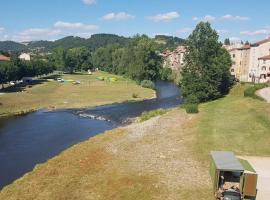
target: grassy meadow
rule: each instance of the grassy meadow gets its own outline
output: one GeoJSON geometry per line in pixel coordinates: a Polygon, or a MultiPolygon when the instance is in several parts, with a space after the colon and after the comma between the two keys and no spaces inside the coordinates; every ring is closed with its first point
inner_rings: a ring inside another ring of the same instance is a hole
{"type": "Polygon", "coordinates": [[[172,109],[167,113],[140,123],[137,123],[99,135],[73,147],[45,163],[37,166],[34,170],[12,184],[0,191],[0,199],[28,199],[91,199],[100,200],[111,199],[115,200],[154,199],[161,200],[165,199],[200,200],[212,200],[212,185],[209,173],[209,150],[227,150],[234,151],[237,155],[270,156],[269,146],[270,142],[270,105],[260,100],[244,97],[243,93],[246,85],[237,85],[232,90],[230,94],[222,99],[200,105],[200,114],[187,114],[183,108],[172,109]]]}
{"type": "Polygon", "coordinates": [[[79,81],[82,83],[78,85],[73,85],[72,82],[61,83],[49,78],[36,80],[37,84],[33,84],[32,86],[20,87],[19,86],[2,91],[4,94],[0,95],[0,116],[24,113],[32,110],[43,109],[76,108],[87,107],[131,100],[141,100],[147,98],[152,98],[155,94],[153,90],[140,87],[134,82],[128,79],[118,76],[106,73],[107,72],[98,72],[92,75],[84,74],[66,74],[62,75],[62,79],[69,80],[79,81]],[[98,76],[111,77],[116,77],[118,81],[114,82],[95,80],[98,76]],[[137,95],[136,98],[132,98],[134,93],[137,95]]]}

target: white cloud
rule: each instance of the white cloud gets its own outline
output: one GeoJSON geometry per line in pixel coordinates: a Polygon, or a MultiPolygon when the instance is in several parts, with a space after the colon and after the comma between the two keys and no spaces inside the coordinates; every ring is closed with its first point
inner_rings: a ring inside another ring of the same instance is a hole
{"type": "Polygon", "coordinates": [[[239,16],[235,16],[228,14],[223,16],[219,19],[226,20],[241,21],[245,21],[251,19],[248,17],[239,16]]]}
{"type": "Polygon", "coordinates": [[[5,30],[5,28],[1,27],[0,28],[0,33],[3,33],[5,30]]]}
{"type": "Polygon", "coordinates": [[[32,29],[28,29],[21,32],[16,35],[15,35],[11,38],[16,41],[32,41],[34,40],[55,39],[53,38],[62,34],[61,30],[57,30],[44,28],[30,28],[32,29]]]}
{"type": "Polygon", "coordinates": [[[96,4],[96,0],[82,0],[84,4],[89,5],[91,5],[96,4]]]}
{"type": "Polygon", "coordinates": [[[153,21],[156,22],[167,22],[171,21],[180,17],[179,13],[177,12],[167,12],[169,13],[160,14],[153,16],[147,17],[148,19],[153,21]]]}
{"type": "Polygon", "coordinates": [[[109,13],[105,15],[102,18],[101,16],[101,20],[109,21],[114,20],[120,21],[121,20],[127,20],[135,18],[136,17],[125,12],[120,12],[118,13],[109,13]]]}
{"type": "Polygon", "coordinates": [[[251,19],[249,17],[241,16],[236,15],[236,16],[229,14],[225,14],[227,15],[224,15],[220,17],[216,16],[206,15],[203,17],[202,18],[194,17],[193,18],[194,21],[199,21],[197,20],[204,21],[212,22],[215,21],[246,21],[251,19]]]}
{"type": "Polygon", "coordinates": [[[81,23],[80,22],[74,23],[59,21],[55,23],[54,26],[55,28],[62,29],[79,29],[90,30],[94,30],[98,29],[98,26],[94,25],[90,25],[81,23]]]}
{"type": "Polygon", "coordinates": [[[202,20],[202,21],[206,21],[210,22],[216,20],[216,17],[209,15],[207,15],[203,17],[202,20]]]}
{"type": "Polygon", "coordinates": [[[178,33],[188,33],[192,32],[192,28],[183,28],[176,31],[178,33]]]}
{"type": "Polygon", "coordinates": [[[242,35],[252,36],[259,35],[269,35],[270,33],[270,29],[258,29],[260,30],[250,31],[243,31],[239,33],[242,35]]]}
{"type": "Polygon", "coordinates": [[[32,29],[28,29],[20,33],[20,35],[24,36],[28,36],[29,34],[29,36],[44,35],[49,36],[58,35],[62,32],[59,30],[44,29],[42,28],[30,28],[32,29]]]}

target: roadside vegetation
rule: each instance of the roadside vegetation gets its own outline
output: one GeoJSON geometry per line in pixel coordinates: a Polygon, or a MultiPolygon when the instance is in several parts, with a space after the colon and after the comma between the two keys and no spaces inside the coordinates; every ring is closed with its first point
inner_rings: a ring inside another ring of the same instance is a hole
{"type": "Polygon", "coordinates": [[[132,80],[100,71],[92,75],[84,74],[64,74],[60,76],[66,81],[61,83],[53,79],[59,76],[46,77],[41,79],[34,80],[32,84],[28,85],[18,85],[5,90],[4,94],[0,95],[0,116],[26,113],[34,110],[41,109],[78,108],[94,106],[126,101],[129,100],[133,100],[133,93],[137,94],[136,100],[140,100],[148,98],[152,98],[156,95],[154,91],[150,89],[140,87],[132,80]],[[114,77],[118,79],[114,82],[97,80],[96,77],[114,77]],[[80,81],[80,84],[76,85],[73,84],[74,81],[80,81]]]}
{"type": "Polygon", "coordinates": [[[139,118],[139,120],[137,121],[142,122],[148,120],[154,117],[163,115],[167,113],[169,111],[165,109],[158,109],[156,110],[145,112],[143,112],[139,118]]]}
{"type": "Polygon", "coordinates": [[[264,99],[256,94],[256,91],[264,88],[269,87],[269,84],[265,83],[263,83],[259,84],[251,85],[245,89],[244,94],[245,97],[250,97],[255,99],[264,100],[264,99]]]}

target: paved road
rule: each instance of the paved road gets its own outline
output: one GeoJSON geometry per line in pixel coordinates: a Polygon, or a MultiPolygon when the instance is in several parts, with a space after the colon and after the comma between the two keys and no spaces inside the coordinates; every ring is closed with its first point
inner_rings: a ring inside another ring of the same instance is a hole
{"type": "Polygon", "coordinates": [[[244,159],[248,160],[253,167],[255,169],[259,176],[258,179],[258,186],[257,184],[258,192],[257,199],[255,200],[269,200],[270,198],[270,157],[244,157],[244,159]]]}
{"type": "Polygon", "coordinates": [[[257,91],[257,94],[263,98],[269,103],[270,103],[270,87],[266,88],[265,88],[257,91]]]}

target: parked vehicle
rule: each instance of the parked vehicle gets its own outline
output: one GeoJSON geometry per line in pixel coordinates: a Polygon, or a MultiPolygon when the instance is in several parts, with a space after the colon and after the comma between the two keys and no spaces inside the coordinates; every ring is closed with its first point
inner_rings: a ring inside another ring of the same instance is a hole
{"type": "Polygon", "coordinates": [[[236,158],[233,152],[223,151],[212,151],[211,154],[212,160],[210,168],[210,173],[212,178],[213,184],[214,194],[216,199],[227,200],[253,199],[256,199],[257,191],[257,180],[258,176],[256,172],[248,162],[244,160],[236,158]]]}

